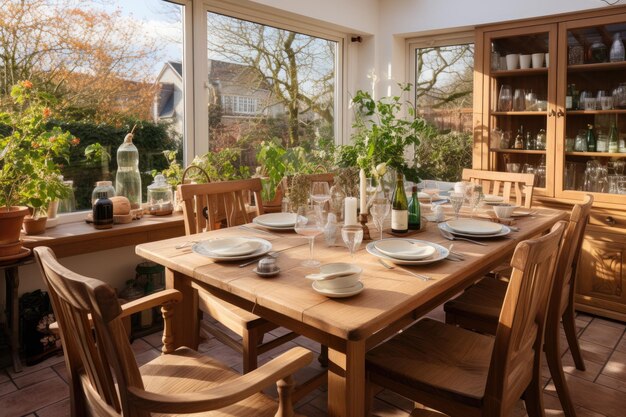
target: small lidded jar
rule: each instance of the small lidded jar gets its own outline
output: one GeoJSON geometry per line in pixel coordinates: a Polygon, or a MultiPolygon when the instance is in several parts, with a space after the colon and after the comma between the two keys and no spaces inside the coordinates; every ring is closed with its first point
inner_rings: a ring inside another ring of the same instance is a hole
{"type": "Polygon", "coordinates": [[[113,186],[111,181],[98,181],[92,193],[92,207],[98,198],[98,194],[101,192],[105,192],[107,194],[107,198],[110,198],[116,196],[115,188],[113,186]]]}
{"type": "Polygon", "coordinates": [[[172,187],[167,182],[165,178],[162,174],[156,175],[152,184],[148,186],[148,208],[149,214],[156,215],[164,215],[171,214],[173,210],[173,198],[172,187]]]}
{"type": "Polygon", "coordinates": [[[113,203],[108,197],[106,191],[102,191],[97,194],[97,199],[93,205],[92,213],[93,215],[93,224],[96,229],[107,229],[112,228],[113,224],[113,203]]]}

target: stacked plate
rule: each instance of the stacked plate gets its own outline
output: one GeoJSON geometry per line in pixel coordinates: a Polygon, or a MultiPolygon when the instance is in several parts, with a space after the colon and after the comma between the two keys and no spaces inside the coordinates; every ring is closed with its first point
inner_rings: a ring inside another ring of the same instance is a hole
{"type": "Polygon", "coordinates": [[[474,238],[488,238],[505,236],[511,232],[510,228],[504,225],[497,223],[483,220],[465,219],[458,219],[438,224],[439,228],[455,235],[474,238]]]}
{"type": "Polygon", "coordinates": [[[296,213],[270,213],[258,216],[253,219],[253,223],[266,228],[274,230],[293,230],[296,220],[296,213]]]}
{"type": "Polygon", "coordinates": [[[343,263],[331,263],[320,266],[320,273],[306,275],[306,278],[312,280],[312,288],[318,293],[331,298],[346,298],[360,293],[364,289],[364,285],[360,280],[362,269],[355,264],[343,263]]]}
{"type": "Polygon", "coordinates": [[[234,237],[232,238],[221,238],[202,241],[197,243],[192,246],[192,251],[200,255],[219,261],[237,261],[265,255],[271,250],[272,244],[265,239],[257,238],[250,238],[234,237]]]}
{"type": "Polygon", "coordinates": [[[501,203],[504,202],[504,198],[501,196],[486,194],[485,196],[484,194],[483,202],[488,205],[501,203]]]}
{"type": "Polygon", "coordinates": [[[390,238],[369,243],[366,248],[369,253],[377,257],[402,265],[421,265],[428,264],[439,261],[446,258],[449,254],[449,250],[438,244],[422,240],[398,238],[390,238]]]}

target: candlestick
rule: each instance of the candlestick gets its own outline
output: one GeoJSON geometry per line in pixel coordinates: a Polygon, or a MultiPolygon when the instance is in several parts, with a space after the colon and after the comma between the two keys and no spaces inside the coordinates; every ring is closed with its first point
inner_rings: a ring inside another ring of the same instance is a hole
{"type": "Polygon", "coordinates": [[[359,217],[359,221],[362,227],[363,231],[363,241],[365,241],[372,240],[370,234],[369,229],[367,224],[368,222],[368,217],[367,213],[360,213],[359,217]]]}
{"type": "Polygon", "coordinates": [[[367,209],[367,195],[366,191],[367,183],[366,175],[364,169],[361,169],[359,174],[360,186],[360,213],[366,213],[367,209]]]}
{"type": "Polygon", "coordinates": [[[345,197],[345,204],[344,225],[353,225],[357,224],[357,201],[356,197],[345,197]]]}

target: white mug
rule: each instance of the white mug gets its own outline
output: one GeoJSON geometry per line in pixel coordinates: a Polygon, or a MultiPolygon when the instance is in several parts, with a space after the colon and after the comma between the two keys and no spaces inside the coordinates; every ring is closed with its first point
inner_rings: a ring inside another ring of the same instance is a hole
{"type": "Polygon", "coordinates": [[[548,67],[549,67],[549,55],[547,52],[545,55],[545,66],[548,67]]]}
{"type": "Polygon", "coordinates": [[[507,70],[513,70],[518,69],[519,65],[519,54],[507,54],[506,56],[507,70]]]}
{"type": "Polygon", "coordinates": [[[543,67],[544,57],[544,53],[535,53],[533,54],[532,55],[532,68],[539,68],[543,67]]]}
{"type": "Polygon", "coordinates": [[[522,54],[519,58],[520,64],[520,68],[523,69],[527,69],[531,67],[531,55],[522,54]]]}

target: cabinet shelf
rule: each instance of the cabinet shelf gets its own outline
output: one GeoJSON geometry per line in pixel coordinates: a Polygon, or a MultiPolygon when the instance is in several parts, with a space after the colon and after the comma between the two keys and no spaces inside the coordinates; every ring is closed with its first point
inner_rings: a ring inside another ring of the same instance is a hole
{"type": "Polygon", "coordinates": [[[568,72],[582,72],[616,70],[626,70],[626,61],[622,61],[620,62],[598,63],[588,64],[584,64],[572,65],[568,66],[568,72]]]}
{"type": "Polygon", "coordinates": [[[626,153],[622,153],[598,152],[565,152],[566,157],[567,156],[586,156],[591,157],[595,156],[604,157],[626,157],[626,153]]]}
{"type": "Polygon", "coordinates": [[[519,76],[524,76],[535,75],[548,74],[548,67],[543,67],[541,68],[518,69],[514,70],[503,70],[493,71],[491,74],[492,77],[497,78],[519,76]]]}
{"type": "Polygon", "coordinates": [[[547,115],[547,111],[513,111],[507,112],[497,111],[490,113],[495,116],[545,116],[547,115]]]}
{"type": "Polygon", "coordinates": [[[490,149],[490,151],[498,153],[522,154],[546,154],[546,150],[533,150],[511,149],[490,149]]]}
{"type": "Polygon", "coordinates": [[[626,114],[626,109],[613,109],[609,110],[568,110],[566,111],[566,115],[597,115],[620,114],[626,114]]]}

